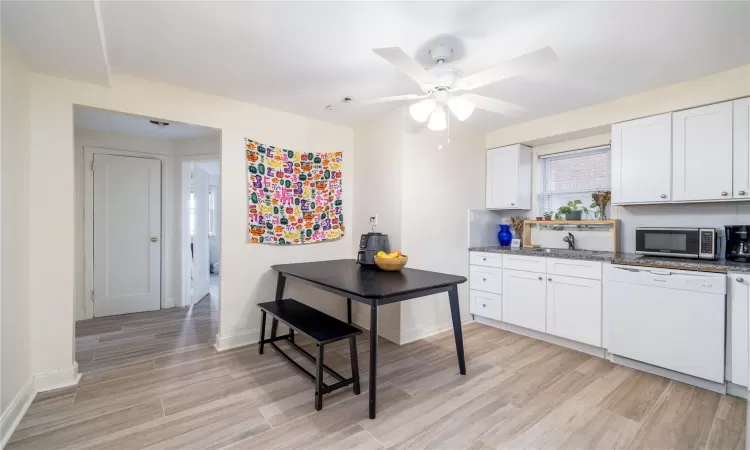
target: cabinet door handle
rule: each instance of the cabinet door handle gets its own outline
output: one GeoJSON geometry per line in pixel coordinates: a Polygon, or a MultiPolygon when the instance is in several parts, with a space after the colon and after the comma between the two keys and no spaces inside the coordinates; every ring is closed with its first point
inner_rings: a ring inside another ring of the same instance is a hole
{"type": "Polygon", "coordinates": [[[741,277],[737,277],[739,278],[736,278],[736,281],[741,283],[742,282],[745,280],[741,277]]]}
{"type": "Polygon", "coordinates": [[[512,203],[509,205],[514,206],[515,206],[515,203],[512,203]]]}
{"type": "Polygon", "coordinates": [[[661,196],[659,196],[663,199],[667,198],[667,195],[665,194],[661,194],[661,196]]]}
{"type": "Polygon", "coordinates": [[[738,195],[746,195],[746,191],[742,190],[740,190],[739,192],[738,190],[738,195]]]}
{"type": "Polygon", "coordinates": [[[721,196],[726,196],[728,195],[727,191],[722,191],[721,194],[721,196]]]}
{"type": "Polygon", "coordinates": [[[488,280],[486,278],[482,278],[483,282],[486,282],[488,280]]]}
{"type": "Polygon", "coordinates": [[[483,307],[486,307],[486,304],[482,304],[483,307]]]}
{"type": "Polygon", "coordinates": [[[550,282],[552,282],[553,281],[551,277],[549,277],[548,280],[550,282]]]}
{"type": "Polygon", "coordinates": [[[486,261],[486,257],[483,257],[482,260],[485,261],[486,261]]]}
{"type": "Polygon", "coordinates": [[[543,277],[541,276],[539,276],[539,280],[543,280],[543,277]]]}

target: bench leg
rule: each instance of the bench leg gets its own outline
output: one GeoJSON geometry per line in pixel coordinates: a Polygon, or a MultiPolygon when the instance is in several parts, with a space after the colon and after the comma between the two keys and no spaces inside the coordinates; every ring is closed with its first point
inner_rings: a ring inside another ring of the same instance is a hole
{"type": "Polygon", "coordinates": [[[294,334],[294,330],[290,328],[289,330],[290,338],[289,336],[290,342],[294,343],[295,341],[294,334]]]}
{"type": "Polygon", "coordinates": [[[265,327],[266,323],[266,312],[265,310],[261,310],[261,324],[260,333],[259,350],[259,354],[263,355],[264,349],[265,327]]]}
{"type": "Polygon", "coordinates": [[[271,339],[275,338],[277,336],[278,324],[279,323],[277,318],[273,317],[272,316],[271,331],[271,339]]]}
{"type": "Polygon", "coordinates": [[[358,363],[358,358],[356,342],[356,337],[352,336],[354,337],[349,338],[350,344],[350,352],[351,366],[353,382],[353,392],[356,396],[360,394],[359,374],[358,363]]]}
{"type": "Polygon", "coordinates": [[[316,383],[315,392],[315,409],[318,411],[322,410],[323,388],[323,368],[324,350],[324,346],[318,343],[317,349],[316,370],[315,385],[316,383]]]}

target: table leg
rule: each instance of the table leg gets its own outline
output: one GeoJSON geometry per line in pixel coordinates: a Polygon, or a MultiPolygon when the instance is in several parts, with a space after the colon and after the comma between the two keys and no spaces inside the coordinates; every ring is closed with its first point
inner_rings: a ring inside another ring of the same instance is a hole
{"type": "Polygon", "coordinates": [[[370,359],[369,392],[369,419],[376,419],[376,383],[377,361],[378,324],[378,320],[377,315],[378,311],[377,300],[372,300],[370,311],[370,359]]]}
{"type": "Polygon", "coordinates": [[[261,310],[262,317],[261,318],[260,340],[259,343],[259,354],[263,355],[264,349],[265,327],[266,323],[266,312],[265,310],[261,310]]]}
{"type": "Polygon", "coordinates": [[[462,333],[461,322],[458,298],[458,294],[457,285],[454,285],[451,290],[448,291],[450,307],[451,311],[453,328],[460,373],[465,376],[466,373],[462,333]]]}
{"type": "Polygon", "coordinates": [[[347,298],[347,323],[351,324],[352,322],[352,303],[351,298],[347,298]]]}
{"type": "Polygon", "coordinates": [[[278,274],[276,292],[275,300],[278,301],[282,300],[283,298],[284,291],[285,287],[286,278],[283,274],[279,272],[278,274]]]}

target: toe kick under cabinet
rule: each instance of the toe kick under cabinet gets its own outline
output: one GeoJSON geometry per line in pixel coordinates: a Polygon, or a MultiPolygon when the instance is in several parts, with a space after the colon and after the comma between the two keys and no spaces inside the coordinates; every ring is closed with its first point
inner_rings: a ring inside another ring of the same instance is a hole
{"type": "Polygon", "coordinates": [[[471,295],[470,310],[472,314],[598,347],[602,345],[602,262],[551,258],[513,254],[470,252],[470,281],[471,295]]]}

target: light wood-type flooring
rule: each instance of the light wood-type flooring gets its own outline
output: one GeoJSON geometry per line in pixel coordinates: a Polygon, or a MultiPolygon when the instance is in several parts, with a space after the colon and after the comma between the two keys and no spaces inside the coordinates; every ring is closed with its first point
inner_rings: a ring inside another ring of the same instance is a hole
{"type": "MultiPolygon", "coordinates": [[[[77,324],[77,357],[83,376],[79,385],[38,395],[12,437],[7,449],[201,449],[205,448],[366,449],[390,448],[501,449],[744,449],[746,402],[624,367],[565,348],[475,323],[463,326],[468,375],[459,376],[452,332],[400,346],[384,340],[380,343],[378,378],[378,418],[367,419],[368,343],[364,337],[358,341],[363,394],[354,397],[350,389],[340,390],[324,398],[324,410],[316,412],[313,406],[313,386],[270,349],[260,356],[255,345],[220,353],[213,348],[218,318],[207,298],[191,309],[175,309],[90,320],[77,324]]],[[[347,376],[349,372],[348,345],[339,342],[326,348],[326,363],[347,376]]]]}

